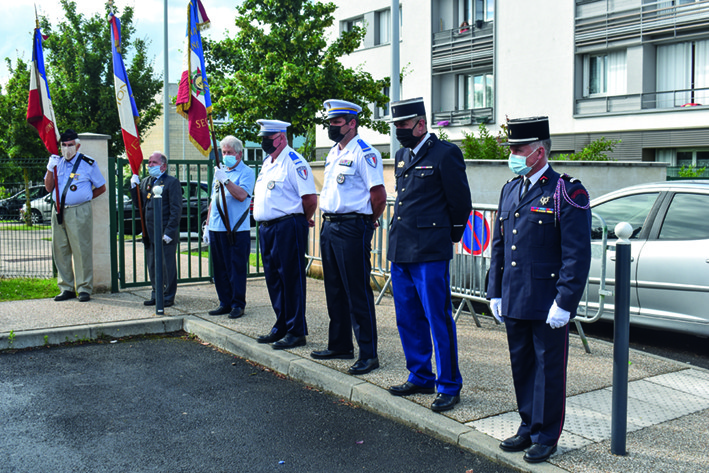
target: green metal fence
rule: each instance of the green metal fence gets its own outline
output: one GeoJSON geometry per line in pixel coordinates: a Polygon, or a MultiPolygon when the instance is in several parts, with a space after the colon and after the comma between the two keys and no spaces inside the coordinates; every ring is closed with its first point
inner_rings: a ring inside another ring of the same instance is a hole
{"type": "MultiPolygon", "coordinates": [[[[209,247],[202,242],[202,228],[207,214],[213,174],[213,161],[206,160],[176,160],[169,163],[168,173],[181,181],[183,192],[183,212],[180,223],[180,239],[177,263],[178,283],[185,283],[211,280],[213,276],[209,247]]],[[[112,282],[111,287],[114,292],[124,288],[150,286],[142,241],[139,211],[130,198],[130,183],[131,172],[126,158],[109,158],[109,174],[108,181],[113,188],[109,190],[109,208],[116,209],[111,218],[111,235],[117,235],[111,242],[112,266],[112,282]]],[[[252,228],[252,259],[254,264],[249,266],[247,277],[263,276],[256,228],[252,228]]],[[[244,162],[259,172],[261,162],[244,162]]],[[[142,164],[141,176],[147,175],[147,159],[142,164]]]]}

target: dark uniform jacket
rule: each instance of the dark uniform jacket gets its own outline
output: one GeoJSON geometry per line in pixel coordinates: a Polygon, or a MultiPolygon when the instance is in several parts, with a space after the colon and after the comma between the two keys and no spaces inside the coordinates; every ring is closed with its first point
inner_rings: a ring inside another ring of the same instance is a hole
{"type": "MultiPolygon", "coordinates": [[[[163,186],[162,200],[162,220],[163,230],[162,235],[166,235],[172,239],[171,243],[179,242],[179,228],[182,211],[183,200],[181,184],[177,179],[167,174],[167,171],[153,183],[153,177],[147,177],[142,180],[139,185],[144,212],[146,228],[148,235],[147,242],[144,234],[143,241],[146,245],[150,242],[154,235],[154,216],[153,212],[154,204],[154,198],[152,194],[152,188],[155,186],[163,186]]],[[[131,193],[134,205],[138,204],[136,192],[136,188],[132,188],[131,193]]]]}
{"type": "Polygon", "coordinates": [[[414,158],[409,162],[410,149],[404,148],[399,150],[396,155],[395,173],[397,195],[392,222],[389,229],[389,244],[386,257],[394,263],[427,262],[452,259],[452,243],[461,239],[472,208],[471,196],[466,173],[466,168],[461,151],[458,147],[431,134],[414,158]]]}
{"type": "Polygon", "coordinates": [[[521,200],[519,196],[523,181],[522,177],[511,179],[502,189],[494,230],[487,298],[502,298],[502,316],[518,319],[546,320],[550,308],[555,299],[558,306],[575,316],[578,304],[582,296],[589,271],[591,256],[590,236],[591,222],[591,210],[575,207],[565,199],[563,191],[565,187],[567,197],[577,205],[586,207],[589,201],[588,192],[578,180],[559,174],[549,167],[521,200]],[[564,184],[555,197],[555,191],[560,178],[564,184]],[[560,215],[556,214],[555,203],[560,206],[560,215]]]}

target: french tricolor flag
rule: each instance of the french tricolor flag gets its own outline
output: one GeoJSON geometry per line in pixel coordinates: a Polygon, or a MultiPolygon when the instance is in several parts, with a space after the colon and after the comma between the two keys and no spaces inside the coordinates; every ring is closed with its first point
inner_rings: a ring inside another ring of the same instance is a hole
{"type": "Polygon", "coordinates": [[[30,84],[28,106],[26,120],[38,130],[39,134],[47,149],[52,154],[59,154],[57,142],[60,140],[60,135],[56,126],[56,122],[49,92],[44,63],[43,49],[42,47],[43,37],[39,28],[35,28],[33,42],[33,55],[30,74],[30,84]]]}
{"type": "Polygon", "coordinates": [[[131,169],[134,174],[139,174],[143,158],[137,126],[139,116],[121,53],[121,31],[120,20],[111,12],[109,16],[112,44],[114,82],[116,99],[126,153],[128,157],[131,169]]]}

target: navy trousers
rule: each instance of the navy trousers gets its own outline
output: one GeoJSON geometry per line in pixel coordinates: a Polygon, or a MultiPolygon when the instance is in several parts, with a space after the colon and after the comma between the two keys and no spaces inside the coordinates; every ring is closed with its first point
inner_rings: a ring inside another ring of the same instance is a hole
{"type": "MultiPolygon", "coordinates": [[[[173,241],[167,244],[162,241],[159,242],[159,247],[163,252],[163,270],[164,296],[164,303],[174,302],[177,286],[177,272],[176,261],[177,249],[179,242],[173,241]]],[[[152,287],[151,298],[154,301],[156,297],[155,278],[155,244],[151,241],[145,248],[145,259],[148,266],[148,272],[152,287]]]]}
{"type": "Polygon", "coordinates": [[[353,350],[352,330],[359,345],[359,359],[365,360],[377,357],[377,331],[373,292],[370,283],[371,261],[371,241],[374,229],[373,224],[364,217],[336,222],[325,221],[322,227],[320,239],[321,253],[328,314],[330,319],[329,330],[328,349],[338,352],[348,352],[353,350]]]}
{"type": "Polygon", "coordinates": [[[234,244],[230,246],[226,232],[220,232],[210,231],[209,237],[211,246],[215,288],[219,299],[220,306],[233,309],[238,308],[244,309],[246,304],[246,283],[251,242],[249,231],[242,231],[234,233],[234,244]]]}
{"type": "Polygon", "coordinates": [[[391,272],[397,324],[408,369],[410,373],[408,381],[420,386],[431,387],[436,386],[437,392],[449,395],[458,395],[462,387],[462,379],[458,363],[456,326],[452,316],[452,307],[449,280],[449,260],[442,261],[415,263],[391,263],[391,272]],[[435,353],[438,378],[433,374],[431,359],[434,349],[435,353]]]}
{"type": "Polygon", "coordinates": [[[532,442],[550,446],[556,445],[563,429],[565,413],[566,387],[566,379],[568,356],[569,332],[568,324],[563,328],[553,329],[542,320],[522,320],[505,317],[505,322],[515,391],[521,422],[517,435],[530,438],[532,442]]]}
{"type": "Polygon", "coordinates": [[[307,335],[307,326],[305,317],[306,301],[306,292],[305,257],[307,245],[308,229],[308,223],[303,214],[294,214],[288,218],[267,226],[262,224],[259,228],[259,234],[265,278],[270,299],[277,319],[274,328],[278,334],[289,333],[298,337],[307,335]]]}

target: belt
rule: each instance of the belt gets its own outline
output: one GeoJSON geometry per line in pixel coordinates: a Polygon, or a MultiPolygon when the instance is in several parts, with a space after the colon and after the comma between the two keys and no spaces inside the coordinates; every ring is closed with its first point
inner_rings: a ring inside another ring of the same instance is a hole
{"type": "Polygon", "coordinates": [[[291,214],[267,221],[262,221],[258,223],[263,226],[267,227],[275,224],[286,219],[294,217],[300,215],[304,215],[299,213],[297,214],[291,214]]]}
{"type": "Polygon", "coordinates": [[[86,201],[79,204],[70,205],[66,205],[63,207],[68,208],[77,207],[85,204],[90,202],[91,201],[86,201]]]}
{"type": "Polygon", "coordinates": [[[347,213],[343,214],[323,214],[322,217],[325,221],[332,222],[339,222],[352,219],[361,218],[371,217],[371,215],[368,215],[356,213],[347,213]]]}

